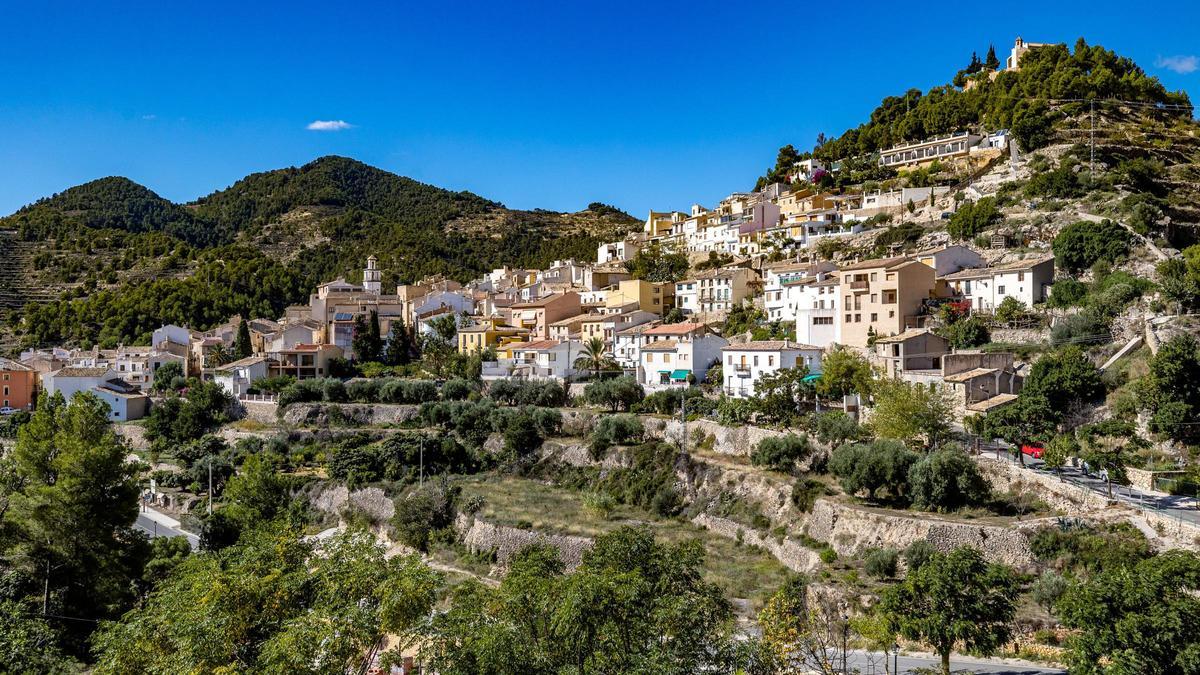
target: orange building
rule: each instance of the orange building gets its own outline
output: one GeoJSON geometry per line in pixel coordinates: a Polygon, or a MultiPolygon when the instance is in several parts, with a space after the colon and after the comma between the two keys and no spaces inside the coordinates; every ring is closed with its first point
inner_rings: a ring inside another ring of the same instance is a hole
{"type": "Polygon", "coordinates": [[[21,363],[7,358],[0,358],[0,407],[5,407],[21,410],[32,410],[36,401],[37,373],[32,368],[21,363]]]}

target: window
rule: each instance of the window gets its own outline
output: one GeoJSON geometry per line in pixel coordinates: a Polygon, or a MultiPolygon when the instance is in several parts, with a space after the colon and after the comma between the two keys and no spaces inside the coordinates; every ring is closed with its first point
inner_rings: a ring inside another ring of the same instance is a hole
{"type": "Polygon", "coordinates": [[[774,360],[773,355],[768,355],[767,360],[767,364],[769,367],[774,366],[774,360]]]}
{"type": "Polygon", "coordinates": [[[731,353],[728,357],[727,361],[727,365],[733,365],[733,356],[731,353]]]}
{"type": "Polygon", "coordinates": [[[870,316],[870,320],[871,322],[875,322],[878,320],[877,315],[877,313],[871,313],[870,316]]]}
{"type": "Polygon", "coordinates": [[[850,314],[846,314],[845,317],[845,321],[846,323],[850,323],[851,321],[851,316],[850,314]]]}
{"type": "Polygon", "coordinates": [[[878,274],[877,272],[873,272],[871,273],[870,274],[870,281],[873,282],[877,281],[878,274]]]}
{"type": "Polygon", "coordinates": [[[759,357],[757,354],[753,356],[753,364],[756,368],[759,364],[759,357]]]}
{"type": "Polygon", "coordinates": [[[895,316],[895,311],[893,310],[889,310],[889,318],[894,318],[895,316]]]}
{"type": "Polygon", "coordinates": [[[3,395],[7,397],[10,393],[9,385],[8,387],[7,385],[3,387],[3,395]]]}
{"type": "Polygon", "coordinates": [[[666,363],[670,363],[671,361],[671,354],[667,353],[663,355],[663,362],[666,363]]]}
{"type": "Polygon", "coordinates": [[[1000,294],[1004,294],[1005,292],[1005,286],[998,286],[996,291],[1000,294]]]}
{"type": "Polygon", "coordinates": [[[877,294],[873,293],[871,294],[870,295],[870,303],[874,304],[877,303],[877,294]]]}
{"type": "Polygon", "coordinates": [[[854,322],[856,323],[860,323],[861,321],[861,314],[856,313],[854,316],[854,322]]]}
{"type": "Polygon", "coordinates": [[[646,361],[648,364],[653,363],[653,353],[647,353],[646,356],[646,361]]]}
{"type": "Polygon", "coordinates": [[[813,325],[833,325],[833,317],[813,317],[813,325]]]}
{"type": "Polygon", "coordinates": [[[1017,277],[1018,282],[1022,282],[1023,281],[1025,276],[1024,272],[1018,272],[1017,277]]]}

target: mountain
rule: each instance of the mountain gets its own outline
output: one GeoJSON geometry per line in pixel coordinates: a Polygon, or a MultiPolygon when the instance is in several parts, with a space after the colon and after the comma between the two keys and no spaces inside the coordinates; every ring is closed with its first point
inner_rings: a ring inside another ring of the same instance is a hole
{"type": "Polygon", "coordinates": [[[0,237],[11,242],[12,256],[0,269],[0,308],[10,307],[7,338],[0,328],[0,347],[67,342],[85,344],[142,341],[158,324],[175,322],[202,329],[236,313],[275,316],[288,304],[304,301],[315,284],[339,276],[357,280],[367,255],[377,255],[386,287],[438,274],[464,281],[501,265],[540,267],[559,257],[592,258],[599,243],[621,237],[639,225],[637,219],[600,203],[578,213],[514,210],[471,193],[444,190],[343,157],[328,156],[302,166],[253,174],[189,204],[175,204],[126,178],[110,177],[87,183],[38,201],[0,220],[0,237]]]}

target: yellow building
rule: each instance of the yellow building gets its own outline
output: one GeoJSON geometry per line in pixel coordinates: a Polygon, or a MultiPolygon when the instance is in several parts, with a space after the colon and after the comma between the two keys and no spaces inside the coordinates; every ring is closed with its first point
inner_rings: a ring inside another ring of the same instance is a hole
{"type": "Polygon", "coordinates": [[[844,344],[859,347],[866,347],[872,330],[877,337],[897,335],[906,330],[908,318],[918,316],[924,300],[933,296],[936,288],[936,274],[933,268],[907,256],[869,260],[839,268],[839,290],[841,310],[838,314],[841,339],[844,344]]]}
{"type": "Polygon", "coordinates": [[[650,282],[642,280],[625,280],[620,282],[615,289],[609,291],[606,300],[606,307],[610,309],[620,308],[636,304],[636,309],[650,312],[661,315],[674,305],[675,284],[671,282],[650,282]]]}
{"type": "Polygon", "coordinates": [[[658,212],[650,211],[644,226],[644,232],[647,237],[652,239],[669,236],[674,233],[674,228],[688,218],[687,214],[679,212],[658,212]]]}
{"type": "Polygon", "coordinates": [[[457,335],[458,343],[458,352],[463,355],[481,352],[493,347],[499,349],[508,343],[519,342],[528,339],[529,330],[505,325],[494,318],[477,319],[474,325],[468,327],[460,328],[457,335]]]}

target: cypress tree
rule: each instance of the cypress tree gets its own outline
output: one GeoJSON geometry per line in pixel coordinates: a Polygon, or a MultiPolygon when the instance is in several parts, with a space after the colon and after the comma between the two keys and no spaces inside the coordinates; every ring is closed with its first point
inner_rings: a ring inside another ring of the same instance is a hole
{"type": "Polygon", "coordinates": [[[253,353],[247,320],[242,320],[239,325],[235,341],[234,350],[234,355],[235,359],[241,359],[249,357],[253,353]]]}
{"type": "Polygon", "coordinates": [[[994,45],[989,45],[989,49],[985,58],[984,65],[985,69],[991,71],[995,71],[999,69],[1000,63],[995,51],[994,45]]]}

